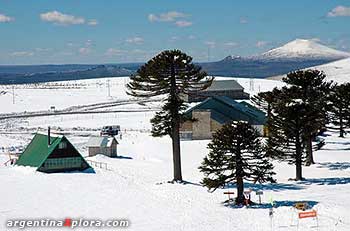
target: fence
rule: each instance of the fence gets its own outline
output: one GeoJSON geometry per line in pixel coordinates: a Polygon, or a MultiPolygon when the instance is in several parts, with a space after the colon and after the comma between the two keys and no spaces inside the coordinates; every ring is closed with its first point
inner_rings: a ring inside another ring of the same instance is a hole
{"type": "Polygon", "coordinates": [[[90,164],[91,167],[95,167],[105,170],[109,171],[113,171],[113,170],[107,163],[95,161],[89,160],[86,161],[90,164]]]}

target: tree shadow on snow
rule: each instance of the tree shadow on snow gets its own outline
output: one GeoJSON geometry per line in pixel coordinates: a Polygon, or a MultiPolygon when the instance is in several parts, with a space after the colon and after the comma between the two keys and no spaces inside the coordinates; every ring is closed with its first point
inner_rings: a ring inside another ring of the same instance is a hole
{"type": "MultiPolygon", "coordinates": [[[[247,189],[252,189],[253,191],[262,190],[280,191],[287,190],[300,190],[306,188],[303,186],[295,184],[282,183],[278,183],[260,184],[256,184],[245,182],[244,184],[244,188],[247,189]]],[[[232,184],[226,187],[224,188],[236,188],[236,184],[232,184]]]]}
{"type": "Polygon", "coordinates": [[[345,142],[341,141],[327,141],[326,144],[337,144],[346,145],[350,145],[350,142],[346,141],[345,142]]]}
{"type": "Polygon", "coordinates": [[[314,184],[319,185],[334,185],[349,184],[350,182],[350,177],[336,177],[332,178],[322,178],[306,179],[302,181],[296,183],[299,184],[310,185],[314,184]]]}
{"type": "Polygon", "coordinates": [[[119,155],[115,157],[110,157],[113,159],[129,159],[130,160],[134,158],[127,156],[123,156],[119,155]]]}
{"type": "Polygon", "coordinates": [[[344,146],[343,148],[338,146],[339,147],[333,148],[325,148],[323,147],[319,150],[330,151],[346,151],[350,150],[350,149],[349,145],[342,145],[344,146]]]}
{"type": "MultiPolygon", "coordinates": [[[[255,202],[254,204],[247,207],[249,209],[268,209],[274,207],[272,208],[287,207],[291,207],[295,206],[296,203],[306,203],[308,204],[308,208],[310,209],[320,202],[314,201],[309,201],[311,200],[305,201],[294,201],[286,200],[284,201],[274,201],[274,205],[272,207],[271,203],[265,203],[259,204],[255,202]]],[[[225,206],[227,207],[234,208],[241,208],[245,206],[240,206],[232,204],[227,204],[226,202],[225,206]]]]}
{"type": "Polygon", "coordinates": [[[319,165],[318,168],[329,168],[329,170],[345,170],[350,169],[350,162],[336,162],[334,163],[330,162],[326,162],[324,163],[319,163],[320,167],[319,165]]]}
{"type": "Polygon", "coordinates": [[[93,167],[89,167],[91,168],[87,168],[86,170],[78,171],[79,170],[69,171],[57,172],[47,173],[50,174],[60,173],[69,174],[75,174],[79,173],[88,174],[94,174],[96,173],[93,167]]]}

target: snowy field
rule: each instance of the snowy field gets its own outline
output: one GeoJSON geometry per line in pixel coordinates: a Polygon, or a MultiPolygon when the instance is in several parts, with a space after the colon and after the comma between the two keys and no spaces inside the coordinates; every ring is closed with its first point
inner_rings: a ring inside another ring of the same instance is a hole
{"type": "MultiPolygon", "coordinates": [[[[322,71],[326,74],[328,82],[329,81],[333,81],[340,84],[349,82],[350,80],[350,58],[345,58],[347,59],[342,59],[337,61],[309,68],[305,68],[308,69],[314,69],[322,71]]],[[[283,76],[275,76],[268,79],[281,80],[286,75],[281,75],[283,76]]]]}
{"type": "MultiPolygon", "coordinates": [[[[183,175],[188,184],[171,184],[166,182],[172,179],[171,141],[168,137],[160,138],[151,138],[149,119],[154,115],[154,111],[146,111],[58,115],[43,116],[0,120],[0,180],[1,184],[0,197],[0,230],[6,230],[4,225],[9,218],[50,218],[63,219],[67,217],[93,219],[127,218],[132,223],[128,230],[196,230],[200,231],[213,230],[350,230],[350,217],[348,210],[350,203],[348,197],[350,190],[350,137],[341,140],[335,133],[328,133],[323,149],[315,153],[316,165],[302,168],[306,181],[296,183],[287,180],[295,175],[294,166],[276,162],[275,167],[278,183],[259,185],[246,184],[246,189],[263,189],[262,204],[249,208],[231,207],[222,202],[228,199],[224,193],[229,189],[220,189],[213,193],[208,193],[206,189],[199,184],[203,176],[197,169],[207,152],[206,146],[209,141],[185,141],[181,142],[183,175]],[[8,160],[7,151],[14,149],[19,149],[26,145],[37,130],[43,130],[50,125],[56,130],[63,131],[75,146],[86,156],[86,143],[90,135],[98,135],[100,127],[106,124],[120,124],[124,135],[119,139],[118,154],[122,157],[113,159],[99,155],[88,159],[108,164],[109,171],[95,168],[96,173],[70,173],[44,174],[27,167],[13,167],[2,165],[8,160]],[[319,227],[316,220],[312,218],[303,219],[298,222],[297,213],[292,207],[298,201],[306,201],[317,210],[319,227]],[[276,204],[272,224],[269,216],[269,202],[272,197],[276,204]]],[[[0,102],[2,113],[48,110],[53,104],[59,109],[82,105],[100,104],[128,99],[125,91],[126,77],[105,79],[61,82],[66,86],[73,82],[79,87],[73,88],[59,87],[48,89],[48,84],[34,88],[30,85],[15,87],[15,105],[12,104],[12,89],[8,86],[2,86],[2,90],[8,92],[0,96],[0,102]],[[108,97],[107,79],[111,90],[108,97]]],[[[254,93],[269,90],[276,86],[282,86],[281,81],[238,79],[247,92],[254,93]]],[[[154,102],[139,104],[134,102],[130,104],[110,107],[140,109],[157,109],[160,103],[154,102]]],[[[252,200],[258,203],[258,197],[252,192],[252,200]]],[[[107,112],[111,108],[103,107],[107,112]]]]}

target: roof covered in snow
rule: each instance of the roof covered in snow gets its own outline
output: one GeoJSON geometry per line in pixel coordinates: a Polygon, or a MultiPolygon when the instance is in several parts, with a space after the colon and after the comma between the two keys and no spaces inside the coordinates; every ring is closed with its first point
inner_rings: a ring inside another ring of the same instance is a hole
{"type": "Polygon", "coordinates": [[[113,137],[102,136],[98,137],[90,137],[87,144],[88,147],[111,147],[114,139],[116,142],[116,144],[118,144],[117,140],[113,137]]]}
{"type": "Polygon", "coordinates": [[[244,90],[244,88],[235,80],[223,80],[215,81],[215,79],[212,83],[212,85],[205,91],[214,91],[231,90],[244,90]]]}
{"type": "Polygon", "coordinates": [[[250,124],[255,125],[262,125],[266,123],[266,117],[264,112],[244,101],[240,103],[236,101],[229,97],[223,96],[214,96],[216,97],[209,98],[185,112],[185,114],[189,116],[193,114],[191,113],[196,110],[210,110],[211,114],[211,118],[218,122],[222,124],[226,123],[230,121],[246,121],[250,124]]]}

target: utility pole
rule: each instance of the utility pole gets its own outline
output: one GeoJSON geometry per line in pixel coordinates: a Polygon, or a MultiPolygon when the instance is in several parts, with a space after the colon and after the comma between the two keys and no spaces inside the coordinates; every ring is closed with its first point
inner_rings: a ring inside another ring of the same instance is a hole
{"type": "Polygon", "coordinates": [[[12,85],[12,90],[13,100],[13,104],[15,104],[15,96],[14,85],[12,85]]]}
{"type": "Polygon", "coordinates": [[[110,94],[110,81],[108,78],[107,83],[108,93],[108,97],[112,96],[110,94]]]}
{"type": "Polygon", "coordinates": [[[250,78],[250,90],[253,91],[254,91],[254,79],[252,78],[250,78]]]}

